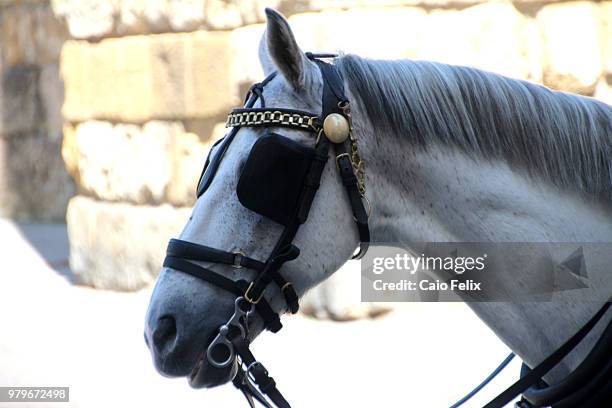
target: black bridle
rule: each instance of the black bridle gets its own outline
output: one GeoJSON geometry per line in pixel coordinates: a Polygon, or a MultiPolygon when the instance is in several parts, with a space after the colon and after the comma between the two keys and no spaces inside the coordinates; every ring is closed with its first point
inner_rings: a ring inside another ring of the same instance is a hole
{"type": "MultiPolygon", "coordinates": [[[[254,406],[253,397],[267,407],[271,407],[265,395],[279,408],[290,407],[277,388],[275,382],[261,363],[257,361],[249,349],[249,317],[254,310],[261,316],[265,328],[273,332],[279,331],[282,327],[279,316],[271,307],[263,294],[268,285],[273,282],[278,286],[290,313],[295,313],[299,310],[298,296],[291,283],[282,276],[280,269],[284,263],[299,257],[300,250],[292,243],[300,227],[306,220],[318,188],[331,146],[333,146],[336,164],[350,203],[360,239],[360,248],[353,258],[361,258],[367,249],[370,238],[368,222],[368,211],[364,205],[365,193],[363,168],[351,130],[350,103],[345,95],[343,82],[336,68],[320,59],[336,57],[330,54],[315,55],[308,53],[308,58],[316,63],[323,77],[322,112],[317,114],[291,109],[266,107],[263,93],[264,87],[274,78],[275,72],[261,82],[252,86],[247,96],[244,108],[234,109],[228,118],[227,127],[231,127],[230,132],[218,142],[215,156],[209,155],[198,185],[198,198],[206,191],[213,179],[225,152],[241,127],[283,127],[307,131],[316,134],[316,144],[313,152],[303,153],[308,159],[309,166],[304,167],[303,182],[293,210],[282,218],[284,229],[266,262],[253,259],[240,252],[233,253],[177,239],[170,240],[163,266],[189,274],[230,292],[236,296],[234,313],[227,323],[221,326],[217,335],[207,348],[206,357],[212,366],[221,368],[236,364],[237,368],[233,384],[243,392],[250,404],[254,406]],[[235,281],[209,269],[196,265],[194,261],[217,263],[256,270],[257,276],[250,282],[241,279],[235,281]],[[339,129],[346,129],[344,140],[337,135],[338,129],[334,128],[334,120],[341,125],[339,129]],[[261,108],[252,108],[259,99],[261,108]],[[241,359],[237,365],[236,356],[241,359]]],[[[275,214],[265,214],[272,218],[275,214]]],[[[255,210],[252,206],[246,207],[255,210]]]]}
{"type": "MultiPolygon", "coordinates": [[[[251,87],[246,99],[244,108],[232,110],[226,126],[231,128],[230,132],[213,146],[217,153],[208,157],[198,185],[197,197],[203,195],[210,185],[226,151],[241,127],[282,127],[306,131],[316,134],[316,146],[311,152],[301,154],[308,159],[295,205],[281,217],[266,210],[264,204],[250,201],[248,195],[242,202],[246,207],[282,224],[285,228],[266,262],[253,259],[240,252],[230,252],[176,239],[170,240],[163,266],[189,274],[223,289],[235,295],[234,313],[218,332],[206,351],[206,358],[213,367],[224,368],[234,364],[233,383],[245,396],[253,408],[255,399],[267,407],[272,407],[268,399],[279,408],[291,407],[276,387],[276,383],[261,363],[256,360],[249,348],[249,316],[255,312],[260,315],[266,329],[277,333],[282,327],[279,316],[271,307],[262,294],[272,281],[280,290],[291,314],[299,310],[298,296],[291,283],[280,274],[281,265],[298,257],[300,252],[293,242],[299,228],[306,220],[318,188],[331,146],[334,150],[336,164],[350,203],[360,238],[360,247],[354,258],[361,258],[367,249],[370,239],[368,221],[369,211],[364,204],[365,194],[363,167],[351,129],[350,104],[345,95],[342,79],[336,68],[320,59],[335,57],[331,54],[307,54],[308,58],[315,62],[323,76],[322,113],[318,114],[291,109],[266,107],[263,92],[265,85],[275,77],[275,73],[251,87]],[[257,276],[251,281],[230,279],[209,269],[196,265],[194,261],[217,263],[257,271],[257,276]],[[332,116],[346,121],[348,132],[344,140],[328,132],[324,123],[332,116]],[[258,99],[261,107],[252,108],[258,99]]],[[[600,340],[582,365],[564,382],[556,386],[537,388],[543,376],[571,352],[606,313],[610,305],[609,300],[574,336],[532,370],[524,370],[522,378],[490,402],[485,408],[501,408],[522,393],[523,398],[518,407],[544,406],[553,403],[557,406],[575,406],[573,402],[581,402],[585,392],[599,392],[604,386],[612,394],[612,380],[612,323],[608,323],[600,340]],[[593,381],[585,381],[585,371],[595,373],[593,381]]],[[[509,356],[495,373],[453,407],[457,407],[472,396],[509,362],[509,356]]],[[[598,406],[596,400],[590,407],[598,406]]]]}

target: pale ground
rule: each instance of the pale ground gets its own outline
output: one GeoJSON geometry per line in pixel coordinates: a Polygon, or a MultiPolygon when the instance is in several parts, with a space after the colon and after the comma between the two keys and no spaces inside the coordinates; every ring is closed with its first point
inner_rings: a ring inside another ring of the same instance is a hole
{"type": "MultiPolygon", "coordinates": [[[[142,334],[145,310],[150,296],[150,288],[136,293],[119,293],[97,290],[72,284],[67,266],[67,247],[65,226],[24,225],[18,226],[0,219],[0,234],[2,271],[0,277],[0,386],[70,386],[70,403],[61,404],[23,403],[0,403],[0,407],[165,407],[246,407],[241,395],[230,385],[211,390],[191,390],[184,379],[165,379],[154,371],[142,334]]],[[[378,320],[339,323],[317,321],[301,315],[284,318],[285,328],[277,335],[264,334],[255,342],[254,350],[276,379],[280,389],[295,407],[448,407],[486,377],[508,353],[506,347],[462,304],[420,304],[412,303],[378,320]]],[[[478,407],[514,381],[518,374],[519,361],[516,357],[509,367],[488,387],[465,407],[478,407]]]]}

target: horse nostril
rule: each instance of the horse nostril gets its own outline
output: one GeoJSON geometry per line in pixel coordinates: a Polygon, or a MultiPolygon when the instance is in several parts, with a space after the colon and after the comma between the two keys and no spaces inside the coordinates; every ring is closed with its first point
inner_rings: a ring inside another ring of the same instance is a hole
{"type": "Polygon", "coordinates": [[[166,351],[167,349],[171,348],[177,336],[177,332],[176,321],[173,316],[164,316],[159,319],[156,326],[153,331],[152,340],[154,346],[157,351],[160,352],[166,351]]]}

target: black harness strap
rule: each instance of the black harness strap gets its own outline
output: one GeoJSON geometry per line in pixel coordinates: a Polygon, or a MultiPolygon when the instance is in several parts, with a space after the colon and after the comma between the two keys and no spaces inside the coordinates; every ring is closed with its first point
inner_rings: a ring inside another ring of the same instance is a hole
{"type": "Polygon", "coordinates": [[[242,392],[244,396],[249,404],[250,408],[255,408],[256,406],[253,399],[255,399],[266,408],[273,408],[264,397],[251,382],[247,379],[245,371],[240,367],[238,367],[237,373],[232,381],[233,385],[242,392]]]}
{"type": "MultiPolygon", "coordinates": [[[[262,262],[249,257],[239,252],[229,252],[190,242],[176,239],[171,239],[168,245],[166,256],[186,259],[194,261],[209,262],[229,265],[235,267],[242,267],[262,273],[266,267],[266,264],[262,262]]],[[[297,313],[299,306],[299,299],[291,284],[276,270],[269,272],[270,276],[281,290],[289,309],[293,313],[297,313]]],[[[209,271],[211,273],[216,274],[215,272],[209,271]]]]}
{"type": "MultiPolygon", "coordinates": [[[[351,150],[350,141],[348,140],[343,143],[333,144],[335,152],[337,166],[350,203],[355,221],[357,226],[361,244],[358,252],[353,257],[353,259],[359,259],[365,255],[371,238],[369,229],[368,218],[368,213],[364,205],[361,193],[359,192],[358,182],[350,155],[351,150]]],[[[314,59],[321,72],[325,83],[330,85],[323,88],[322,105],[323,103],[323,118],[332,113],[344,114],[340,106],[349,102],[344,92],[344,87],[342,79],[334,66],[318,59],[314,59]]],[[[313,54],[307,55],[311,58],[314,58],[313,54]]]]}
{"type": "Polygon", "coordinates": [[[257,385],[262,394],[266,395],[278,408],[290,408],[290,405],[282,395],[277,388],[275,380],[268,374],[268,372],[262,364],[256,360],[249,348],[249,341],[246,339],[236,335],[231,341],[246,368],[247,367],[245,375],[257,385]]]}
{"type": "Polygon", "coordinates": [[[265,263],[248,257],[238,252],[233,253],[186,241],[171,239],[167,248],[167,256],[170,256],[197,261],[217,263],[238,267],[242,267],[258,271],[262,271],[265,267],[265,263]]]}
{"type": "Polygon", "coordinates": [[[361,259],[365,254],[369,246],[370,240],[370,234],[367,211],[363,203],[362,197],[359,191],[357,178],[354,173],[353,168],[344,144],[338,144],[334,146],[337,154],[336,161],[343,184],[348,195],[356,225],[357,226],[361,244],[357,253],[353,255],[353,259],[361,259]]]}
{"type": "Polygon", "coordinates": [[[547,373],[578,345],[604,315],[610,306],[610,302],[606,302],[596,314],[576,333],[552,354],[539,364],[526,375],[520,379],[486,405],[483,408],[499,408],[503,407],[534,384],[538,383],[543,376],[547,373]]]}
{"type": "MultiPolygon", "coordinates": [[[[212,284],[238,296],[242,296],[248,288],[249,282],[242,280],[235,281],[224,276],[180,258],[172,256],[166,256],[163,266],[186,273],[212,284]]],[[[274,312],[268,303],[264,298],[255,305],[257,311],[263,319],[265,327],[269,330],[274,333],[278,332],[282,327],[278,314],[274,312]]]]}
{"type": "MultiPolygon", "coordinates": [[[[550,386],[543,382],[542,387],[533,386],[523,392],[523,400],[535,406],[548,406],[554,404],[555,408],[582,406],[587,406],[586,401],[599,392],[605,385],[612,386],[612,318],[608,323],[602,334],[587,356],[576,368],[573,372],[560,382],[550,386]]],[[[524,363],[521,372],[521,377],[525,376],[531,371],[524,363]]]]}

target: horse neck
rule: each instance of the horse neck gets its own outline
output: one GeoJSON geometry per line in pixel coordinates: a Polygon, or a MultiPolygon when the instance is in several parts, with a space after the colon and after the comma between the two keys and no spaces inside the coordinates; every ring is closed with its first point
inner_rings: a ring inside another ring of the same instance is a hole
{"type": "MultiPolygon", "coordinates": [[[[502,162],[479,160],[452,149],[432,146],[426,150],[410,144],[409,138],[394,134],[384,134],[369,127],[367,121],[359,121],[359,112],[355,112],[356,134],[366,165],[368,195],[373,207],[371,226],[374,241],[400,243],[407,247],[416,242],[450,242],[454,241],[495,242],[612,242],[612,213],[609,204],[595,202],[570,192],[563,192],[543,182],[537,182],[502,162]]],[[[471,303],[470,307],[498,336],[530,366],[534,366],[557,348],[589,319],[602,304],[589,302],[584,294],[567,291],[555,297],[556,302],[508,303],[471,303]]],[[[599,335],[599,330],[595,330],[579,348],[545,378],[552,383],[564,378],[583,358],[599,335]]],[[[500,279],[517,279],[522,270],[500,279]]]]}

